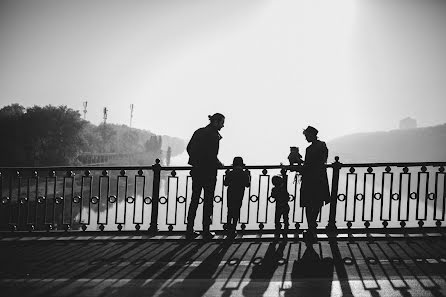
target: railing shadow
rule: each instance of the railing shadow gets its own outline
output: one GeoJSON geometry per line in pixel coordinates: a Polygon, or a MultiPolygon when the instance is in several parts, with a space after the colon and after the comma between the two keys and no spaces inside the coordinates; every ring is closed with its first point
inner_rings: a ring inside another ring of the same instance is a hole
{"type": "Polygon", "coordinates": [[[351,242],[347,243],[347,249],[344,249],[344,254],[343,261],[347,271],[349,281],[361,282],[360,290],[366,292],[372,296],[385,296],[391,293],[403,296],[412,296],[416,291],[415,295],[444,296],[440,291],[446,283],[445,278],[446,267],[440,259],[444,259],[445,251],[436,250],[437,253],[432,253],[432,248],[414,249],[412,245],[420,245],[425,239],[421,239],[412,240],[355,242],[351,242]]]}
{"type": "Polygon", "coordinates": [[[255,262],[258,258],[259,261],[257,265],[253,266],[251,275],[250,276],[250,281],[243,289],[243,296],[260,296],[268,289],[269,283],[273,276],[279,266],[284,264],[286,260],[283,258],[284,252],[286,246],[286,242],[282,242],[277,246],[275,242],[271,242],[268,247],[263,257],[255,258],[253,259],[255,262]]]}
{"type": "Polygon", "coordinates": [[[0,260],[4,265],[0,277],[22,281],[24,296],[36,295],[49,296],[77,296],[81,295],[112,296],[158,295],[163,296],[230,296],[234,293],[248,297],[274,294],[288,296],[330,296],[334,295],[351,296],[359,295],[380,296],[394,295],[407,296],[421,295],[444,296],[446,285],[446,241],[442,238],[435,239],[422,237],[404,239],[319,242],[313,245],[301,241],[221,240],[211,242],[174,240],[169,241],[109,240],[17,241],[0,244],[0,260]]]}

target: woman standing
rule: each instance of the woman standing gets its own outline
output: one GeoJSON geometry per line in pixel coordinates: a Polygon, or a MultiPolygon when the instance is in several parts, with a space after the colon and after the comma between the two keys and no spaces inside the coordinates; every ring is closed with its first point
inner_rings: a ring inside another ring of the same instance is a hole
{"type": "Polygon", "coordinates": [[[328,150],[325,142],[319,140],[317,136],[319,130],[309,125],[303,132],[304,135],[307,141],[311,143],[307,148],[306,151],[304,163],[301,172],[302,176],[302,180],[300,192],[301,206],[305,208],[308,227],[307,237],[311,241],[317,240],[316,230],[317,224],[317,217],[322,206],[330,202],[330,195],[326,167],[326,163],[328,156],[328,150]]]}

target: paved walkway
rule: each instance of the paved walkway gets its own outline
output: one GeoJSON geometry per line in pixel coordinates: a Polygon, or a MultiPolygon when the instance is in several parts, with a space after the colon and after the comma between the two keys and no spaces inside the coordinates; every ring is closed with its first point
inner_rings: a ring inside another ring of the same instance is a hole
{"type": "Polygon", "coordinates": [[[42,237],[0,238],[0,296],[16,296],[187,296],[348,296],[446,296],[446,239],[442,237],[426,237],[347,241],[343,240],[332,244],[324,239],[310,247],[300,240],[291,240],[284,242],[274,242],[269,239],[239,239],[232,242],[217,239],[207,243],[197,240],[189,242],[175,238],[147,238],[140,236],[100,237],[75,236],[66,238],[42,237]]]}

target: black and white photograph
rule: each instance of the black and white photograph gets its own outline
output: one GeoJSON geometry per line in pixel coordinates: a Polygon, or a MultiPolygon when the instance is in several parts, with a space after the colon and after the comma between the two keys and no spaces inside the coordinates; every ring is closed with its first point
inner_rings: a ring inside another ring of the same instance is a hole
{"type": "Polygon", "coordinates": [[[106,297],[160,296],[219,297],[363,296],[368,297],[446,296],[446,0],[21,0],[0,0],[0,296],[9,297],[106,297]]]}

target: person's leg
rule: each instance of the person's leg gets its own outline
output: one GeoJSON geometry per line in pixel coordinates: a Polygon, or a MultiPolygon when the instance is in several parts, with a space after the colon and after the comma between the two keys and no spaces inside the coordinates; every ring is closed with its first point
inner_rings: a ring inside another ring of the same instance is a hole
{"type": "Polygon", "coordinates": [[[228,200],[228,204],[227,225],[227,234],[230,234],[232,231],[232,226],[234,218],[233,202],[231,201],[230,203],[228,200]]]}
{"type": "Polygon", "coordinates": [[[236,229],[240,216],[241,202],[238,202],[234,210],[234,214],[233,229],[234,234],[236,231],[236,229]]]}
{"type": "Polygon", "coordinates": [[[307,206],[306,208],[305,206],[305,211],[307,222],[308,228],[308,232],[311,232],[313,224],[312,223],[312,219],[313,215],[312,214],[312,210],[311,206],[307,206]]]}
{"type": "Polygon", "coordinates": [[[212,223],[213,207],[214,198],[216,181],[216,177],[213,177],[204,184],[204,192],[203,213],[203,230],[204,234],[209,233],[210,224],[212,223]]]}
{"type": "Polygon", "coordinates": [[[201,193],[203,187],[200,178],[196,175],[192,175],[192,191],[191,202],[189,206],[188,214],[187,219],[187,232],[193,232],[194,223],[201,193]]]}
{"type": "Polygon", "coordinates": [[[309,232],[313,235],[316,235],[317,223],[317,219],[319,212],[320,208],[317,206],[308,206],[307,208],[306,206],[306,211],[308,227],[309,232]]]}
{"type": "Polygon", "coordinates": [[[317,221],[319,214],[320,210],[320,206],[314,206],[312,212],[313,210],[313,228],[315,232],[317,228],[317,221]]]}
{"type": "Polygon", "coordinates": [[[275,235],[276,239],[280,234],[281,226],[280,218],[281,220],[282,213],[282,209],[278,206],[276,204],[275,219],[275,235]]]}
{"type": "Polygon", "coordinates": [[[283,215],[284,230],[283,231],[284,237],[287,237],[287,235],[289,227],[289,207],[288,207],[284,210],[283,215]]]}

